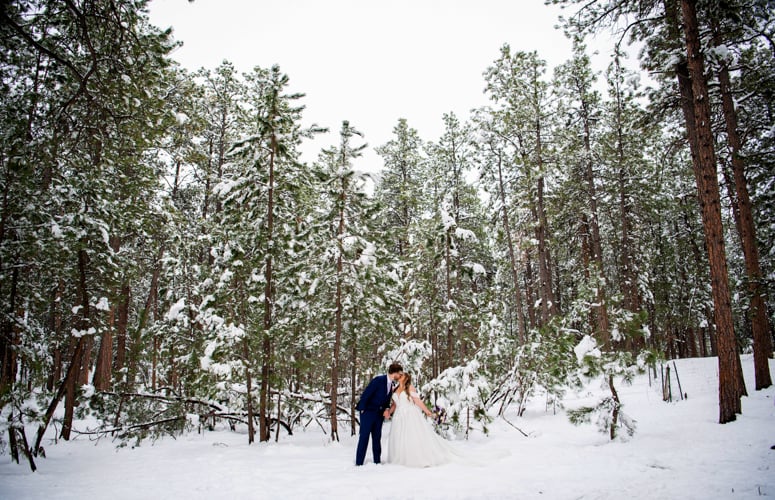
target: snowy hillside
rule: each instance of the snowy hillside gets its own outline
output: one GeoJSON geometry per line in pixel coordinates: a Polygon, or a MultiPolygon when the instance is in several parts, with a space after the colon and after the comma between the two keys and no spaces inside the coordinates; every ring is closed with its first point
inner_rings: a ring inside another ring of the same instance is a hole
{"type": "MultiPolygon", "coordinates": [[[[554,414],[541,397],[536,397],[522,419],[512,414],[491,424],[489,437],[475,432],[470,440],[454,443],[471,462],[426,469],[412,469],[388,464],[354,467],[355,439],[348,436],[339,443],[331,443],[319,427],[293,436],[282,436],[279,443],[248,445],[245,433],[220,430],[117,450],[111,441],[91,442],[86,438],[46,445],[48,459],[38,459],[39,471],[31,474],[26,464],[16,465],[5,455],[0,466],[0,499],[124,499],[147,498],[176,499],[299,499],[408,499],[715,499],[775,497],[775,388],[752,392],[753,369],[751,355],[742,359],[750,396],[743,399],[743,413],[734,424],[718,425],[716,358],[677,360],[676,365],[682,388],[689,398],[665,404],[657,384],[650,385],[647,375],[638,376],[633,385],[618,387],[627,414],[637,421],[637,433],[626,441],[611,442],[591,424],[574,428],[561,410],[554,414]]],[[[564,403],[570,408],[592,401],[601,384],[593,381],[583,392],[568,395],[564,403]]],[[[391,424],[386,424],[383,439],[386,443],[391,424]]]]}

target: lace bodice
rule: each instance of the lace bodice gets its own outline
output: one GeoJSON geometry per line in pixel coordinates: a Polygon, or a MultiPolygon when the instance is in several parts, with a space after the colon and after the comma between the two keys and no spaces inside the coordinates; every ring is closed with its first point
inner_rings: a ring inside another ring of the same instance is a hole
{"type": "MultiPolygon", "coordinates": [[[[402,393],[397,393],[393,392],[392,399],[396,404],[398,406],[402,406],[406,404],[409,404],[415,407],[414,402],[411,398],[408,398],[405,391],[400,392],[402,393]]],[[[419,397],[418,393],[414,391],[409,393],[412,398],[419,397]]]]}

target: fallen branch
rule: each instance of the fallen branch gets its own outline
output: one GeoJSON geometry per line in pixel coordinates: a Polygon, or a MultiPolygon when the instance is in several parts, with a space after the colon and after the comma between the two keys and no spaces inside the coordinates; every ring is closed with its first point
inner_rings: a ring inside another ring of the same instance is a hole
{"type": "MultiPolygon", "coordinates": [[[[314,402],[323,404],[326,406],[330,406],[330,398],[322,397],[315,397],[303,394],[298,393],[294,393],[287,391],[280,391],[272,390],[269,392],[273,395],[281,394],[284,398],[296,399],[309,402],[314,402]]],[[[340,412],[350,416],[350,409],[337,404],[337,410],[340,412]]]]}
{"type": "Polygon", "coordinates": [[[529,437],[529,435],[516,426],[507,419],[506,420],[505,416],[501,415],[501,417],[504,421],[517,430],[524,436],[527,437],[529,437]]]}
{"type": "Polygon", "coordinates": [[[157,394],[145,393],[119,393],[108,391],[102,391],[97,394],[123,398],[132,397],[151,399],[164,402],[173,403],[196,404],[196,405],[205,406],[217,411],[222,412],[226,410],[225,408],[215,403],[196,399],[177,396],[165,396],[157,394]]]}
{"type": "Polygon", "coordinates": [[[146,429],[157,426],[175,422],[185,420],[186,416],[177,416],[161,420],[125,426],[115,427],[107,429],[103,429],[90,431],[78,431],[74,429],[72,431],[77,434],[82,435],[100,435],[116,433],[120,433],[119,436],[129,431],[140,429],[146,429]]]}

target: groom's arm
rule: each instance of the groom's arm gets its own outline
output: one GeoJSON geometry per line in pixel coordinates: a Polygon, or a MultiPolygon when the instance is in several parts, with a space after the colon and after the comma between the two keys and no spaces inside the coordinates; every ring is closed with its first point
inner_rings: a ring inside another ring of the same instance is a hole
{"type": "Polygon", "coordinates": [[[371,398],[377,389],[377,378],[373,378],[362,394],[360,399],[356,407],[357,410],[361,411],[365,410],[365,407],[367,403],[371,398]]]}

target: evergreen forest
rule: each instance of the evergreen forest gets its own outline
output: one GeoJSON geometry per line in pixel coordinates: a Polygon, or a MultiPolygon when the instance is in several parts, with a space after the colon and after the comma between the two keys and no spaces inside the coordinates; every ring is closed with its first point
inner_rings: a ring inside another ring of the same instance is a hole
{"type": "Polygon", "coordinates": [[[775,22],[771,0],[547,0],[568,6],[562,27],[573,40],[573,57],[551,69],[538,53],[497,46],[481,80],[489,104],[464,117],[447,112],[439,138],[425,138],[406,119],[397,120],[390,141],[374,146],[384,167],[377,174],[365,175],[358,162],[369,143],[356,122],[303,127],[304,95],[289,92],[289,76],[278,65],[241,72],[230,61],[194,72],[181,68],[170,55],[178,42],[148,21],[148,0],[10,0],[0,10],[0,448],[31,467],[50,444],[44,434],[108,436],[123,444],[205,429],[219,422],[246,429],[247,441],[271,441],[307,428],[322,428],[332,441],[357,432],[356,399],[369,380],[396,360],[410,372],[428,404],[443,409],[456,431],[485,430],[489,418],[507,413],[516,418],[536,393],[561,405],[563,394],[583,377],[599,377],[611,394],[597,405],[569,414],[580,421],[596,417],[610,439],[634,431],[620,414],[619,385],[639,371],[659,372],[665,360],[688,357],[719,357],[719,423],[733,422],[748,391],[770,387],[775,299],[775,22]],[[604,72],[593,71],[585,39],[609,29],[620,39],[604,72]],[[329,127],[335,140],[312,161],[302,161],[301,146],[329,127]],[[743,381],[739,354],[754,353],[756,380],[743,381]],[[626,47],[637,47],[638,72],[624,62],[626,47]]]}

